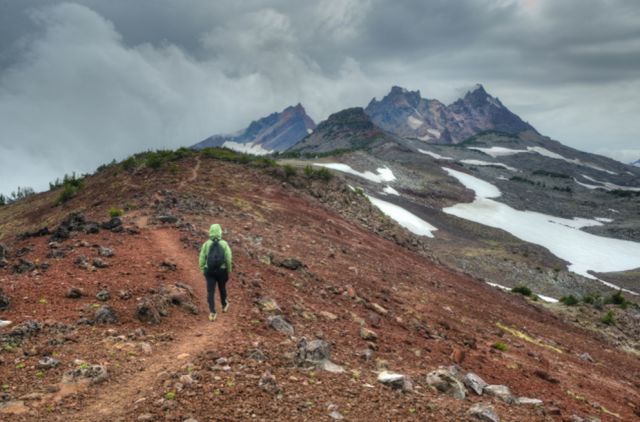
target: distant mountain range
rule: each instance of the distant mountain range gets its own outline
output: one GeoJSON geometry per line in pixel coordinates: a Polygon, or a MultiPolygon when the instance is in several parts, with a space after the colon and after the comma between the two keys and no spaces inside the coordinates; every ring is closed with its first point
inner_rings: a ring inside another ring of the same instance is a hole
{"type": "Polygon", "coordinates": [[[305,108],[300,104],[285,108],[281,113],[273,113],[268,116],[252,122],[247,128],[235,134],[227,135],[214,135],[192,146],[192,148],[199,149],[210,147],[218,147],[222,146],[239,151],[260,155],[266,154],[276,151],[285,151],[315,130],[315,123],[306,113],[305,108]]]}
{"type": "Polygon", "coordinates": [[[630,164],[637,167],[640,167],[640,159],[636,161],[632,163],[630,164]]]}
{"type": "Polygon", "coordinates": [[[448,106],[435,99],[426,99],[421,97],[420,91],[409,91],[403,88],[395,86],[391,89],[390,93],[381,100],[372,99],[365,111],[374,123],[383,129],[402,137],[413,138],[432,143],[459,143],[480,132],[488,130],[495,130],[513,134],[528,130],[535,131],[535,129],[505,107],[498,98],[493,97],[486,92],[483,86],[478,84],[463,97],[448,106]]]}

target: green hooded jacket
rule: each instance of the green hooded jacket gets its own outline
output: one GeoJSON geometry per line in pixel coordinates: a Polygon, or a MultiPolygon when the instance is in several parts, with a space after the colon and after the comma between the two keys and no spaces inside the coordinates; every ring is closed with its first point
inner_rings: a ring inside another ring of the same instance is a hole
{"type": "Polygon", "coordinates": [[[222,264],[221,268],[226,268],[230,274],[232,270],[232,252],[227,242],[222,239],[222,230],[220,224],[211,224],[209,231],[210,240],[205,241],[201,248],[199,258],[199,265],[201,272],[205,273],[207,266],[207,259],[209,251],[214,239],[218,239],[220,244],[224,251],[225,257],[225,263],[222,264]]]}

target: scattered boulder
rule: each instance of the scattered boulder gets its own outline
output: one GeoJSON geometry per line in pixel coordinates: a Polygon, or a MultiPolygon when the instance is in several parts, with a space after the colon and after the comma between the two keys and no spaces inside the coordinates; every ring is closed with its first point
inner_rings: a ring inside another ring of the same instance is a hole
{"type": "Polygon", "coordinates": [[[371,303],[370,304],[370,308],[377,313],[384,316],[385,315],[387,315],[389,311],[385,308],[378,304],[378,303],[373,302],[371,303]]]}
{"type": "Polygon", "coordinates": [[[54,358],[47,356],[39,360],[37,367],[40,369],[49,369],[57,367],[59,365],[60,361],[54,358]]]}
{"type": "Polygon", "coordinates": [[[406,375],[391,372],[387,371],[383,371],[378,374],[377,381],[393,389],[398,390],[404,392],[413,392],[413,383],[410,377],[406,375]]]}
{"type": "Polygon", "coordinates": [[[515,399],[514,403],[518,405],[524,405],[539,406],[543,405],[543,401],[539,399],[530,398],[524,397],[519,397],[515,399]]]}
{"type": "Polygon", "coordinates": [[[593,357],[589,354],[590,353],[585,352],[581,354],[580,353],[579,357],[581,360],[593,363],[594,361],[593,357]]]}
{"type": "Polygon", "coordinates": [[[39,333],[42,329],[42,325],[39,321],[35,320],[28,320],[13,328],[11,332],[6,335],[1,337],[0,340],[4,341],[8,341],[18,343],[22,342],[25,339],[34,336],[39,333]]]}
{"type": "Polygon", "coordinates": [[[118,217],[114,217],[107,221],[108,222],[103,222],[101,225],[102,228],[106,230],[110,230],[112,231],[117,228],[122,226],[122,220],[118,217]]]}
{"type": "Polygon", "coordinates": [[[280,394],[282,390],[278,384],[276,378],[268,370],[262,374],[258,383],[260,388],[267,392],[275,395],[280,394]]]}
{"type": "Polygon", "coordinates": [[[437,390],[444,393],[449,394],[456,399],[461,400],[465,399],[466,395],[466,390],[464,386],[451,371],[449,368],[442,368],[442,367],[427,374],[426,381],[428,385],[433,387],[437,390]]]}
{"type": "Polygon", "coordinates": [[[98,252],[100,256],[107,257],[113,257],[114,255],[114,253],[112,249],[111,248],[103,247],[99,247],[98,252]]]}
{"type": "Polygon", "coordinates": [[[88,234],[94,234],[99,233],[100,229],[99,223],[91,221],[89,221],[85,223],[84,228],[84,232],[88,234]]]}
{"type": "Polygon", "coordinates": [[[159,324],[161,321],[161,315],[157,305],[151,298],[144,298],[138,305],[135,312],[135,318],[144,323],[155,324],[159,324]]]}
{"type": "Polygon", "coordinates": [[[377,341],[378,337],[378,335],[373,331],[365,327],[361,327],[360,330],[360,336],[363,340],[372,341],[377,341]]]}
{"type": "Polygon", "coordinates": [[[109,267],[109,264],[100,258],[94,258],[92,261],[93,266],[101,269],[109,267]]]}
{"type": "Polygon", "coordinates": [[[82,379],[88,379],[90,383],[95,384],[100,383],[108,379],[109,375],[107,370],[105,366],[99,365],[90,365],[85,363],[81,363],[77,368],[67,372],[63,376],[63,382],[68,383],[82,379]]]}
{"type": "Polygon", "coordinates": [[[2,328],[8,326],[12,324],[12,321],[6,320],[4,320],[0,319],[0,328],[2,328]]]}
{"type": "Polygon", "coordinates": [[[467,412],[470,416],[474,417],[479,420],[489,422],[500,422],[500,419],[492,405],[480,403],[476,403],[467,412]]]}
{"type": "Polygon", "coordinates": [[[512,394],[510,389],[506,386],[502,385],[487,385],[483,390],[484,394],[490,395],[498,398],[506,403],[511,404],[515,403],[515,398],[512,394]]]}
{"type": "Polygon", "coordinates": [[[274,299],[266,297],[264,297],[257,300],[256,303],[260,307],[261,311],[268,313],[280,314],[282,312],[280,307],[274,299]]]}
{"type": "Polygon", "coordinates": [[[10,304],[10,300],[8,296],[4,293],[4,292],[1,287],[0,290],[0,311],[3,311],[9,308],[10,304]]]}
{"type": "Polygon", "coordinates": [[[319,312],[319,315],[326,319],[330,321],[334,321],[338,319],[338,316],[330,312],[324,310],[319,312]]]}
{"type": "Polygon", "coordinates": [[[174,224],[178,222],[178,217],[171,215],[160,215],[155,218],[160,222],[170,224],[174,224]]]}
{"type": "Polygon", "coordinates": [[[28,238],[45,236],[50,234],[48,227],[44,227],[37,230],[29,232],[29,231],[24,232],[17,235],[18,240],[24,240],[28,238]]]}
{"type": "Polygon", "coordinates": [[[13,272],[16,273],[20,274],[33,271],[36,267],[34,263],[28,260],[23,258],[19,258],[18,263],[13,266],[13,272]]]}
{"type": "Polygon", "coordinates": [[[172,305],[181,307],[186,310],[195,315],[199,314],[199,309],[193,302],[194,295],[191,286],[183,283],[176,283],[172,285],[163,287],[161,290],[161,294],[165,295],[167,299],[172,305]]]}
{"type": "Polygon", "coordinates": [[[75,287],[70,287],[66,294],[67,299],[68,298],[77,299],[82,297],[83,295],[84,297],[84,292],[81,288],[75,287]]]}
{"type": "Polygon", "coordinates": [[[99,232],[99,227],[96,222],[88,221],[83,214],[77,213],[72,213],[67,216],[54,231],[49,240],[52,242],[58,242],[66,240],[70,238],[72,232],[96,233],[99,232]]]}
{"type": "Polygon", "coordinates": [[[303,263],[299,260],[294,258],[289,258],[282,260],[279,264],[279,266],[292,270],[297,270],[302,267],[303,267],[303,263]]]}
{"type": "Polygon", "coordinates": [[[283,315],[272,315],[267,318],[267,325],[273,329],[277,331],[290,336],[294,335],[294,329],[292,325],[284,319],[283,315]]]}
{"type": "Polygon", "coordinates": [[[129,290],[120,290],[118,294],[119,298],[122,300],[127,300],[131,299],[132,295],[132,292],[129,290]]]}
{"type": "Polygon", "coordinates": [[[5,245],[0,243],[0,268],[2,268],[8,265],[7,256],[8,258],[8,249],[5,245]]]}
{"type": "Polygon", "coordinates": [[[245,354],[245,358],[258,361],[265,361],[269,360],[269,358],[267,354],[266,354],[260,349],[254,348],[256,349],[252,349],[248,350],[245,354]]]}
{"type": "Polygon", "coordinates": [[[110,298],[110,294],[107,289],[103,289],[96,294],[96,299],[100,301],[108,301],[110,298]]]}
{"type": "Polygon", "coordinates": [[[463,384],[472,391],[478,395],[482,395],[484,389],[488,384],[484,380],[474,373],[469,372],[465,375],[463,379],[463,384]]]}
{"type": "Polygon", "coordinates": [[[298,366],[310,366],[330,372],[335,373],[340,373],[344,372],[344,368],[331,362],[331,346],[327,341],[318,339],[310,341],[308,341],[303,337],[298,343],[297,348],[297,352],[295,360],[298,366]]]}
{"type": "Polygon", "coordinates": [[[75,258],[74,263],[76,266],[82,269],[88,269],[89,267],[89,263],[87,257],[83,255],[80,255],[75,258]]]}
{"type": "Polygon", "coordinates": [[[94,319],[95,323],[105,324],[116,323],[117,321],[117,316],[115,312],[112,308],[107,305],[103,305],[96,311],[94,319]]]}

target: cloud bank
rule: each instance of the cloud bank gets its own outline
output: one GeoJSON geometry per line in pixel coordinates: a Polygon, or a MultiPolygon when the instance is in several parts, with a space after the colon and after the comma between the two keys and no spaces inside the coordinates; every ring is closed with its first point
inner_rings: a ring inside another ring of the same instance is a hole
{"type": "Polygon", "coordinates": [[[301,101],[315,120],[324,119],[330,113],[349,106],[364,105],[374,96],[383,96],[393,83],[421,90],[424,96],[451,101],[465,88],[478,81],[543,133],[577,148],[629,161],[640,158],[640,147],[637,143],[640,81],[637,70],[640,64],[640,6],[636,1],[553,0],[445,0],[386,2],[379,0],[328,0],[313,2],[248,0],[244,2],[191,0],[87,1],[72,2],[0,0],[0,192],[6,193],[20,185],[44,189],[49,181],[66,173],[91,171],[101,164],[142,150],[190,145],[214,133],[234,132],[254,119],[301,101]]]}

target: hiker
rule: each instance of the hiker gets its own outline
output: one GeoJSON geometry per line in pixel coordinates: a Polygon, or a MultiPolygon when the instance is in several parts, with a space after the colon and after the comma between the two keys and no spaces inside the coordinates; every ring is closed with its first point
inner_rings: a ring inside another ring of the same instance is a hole
{"type": "Polygon", "coordinates": [[[201,247],[199,258],[199,266],[205,277],[207,285],[207,299],[210,312],[209,317],[209,321],[215,321],[217,317],[215,306],[214,298],[216,284],[218,285],[222,307],[222,311],[226,313],[229,307],[226,290],[226,284],[232,269],[232,252],[227,242],[222,239],[222,230],[220,224],[211,224],[209,231],[209,239],[201,247]]]}

